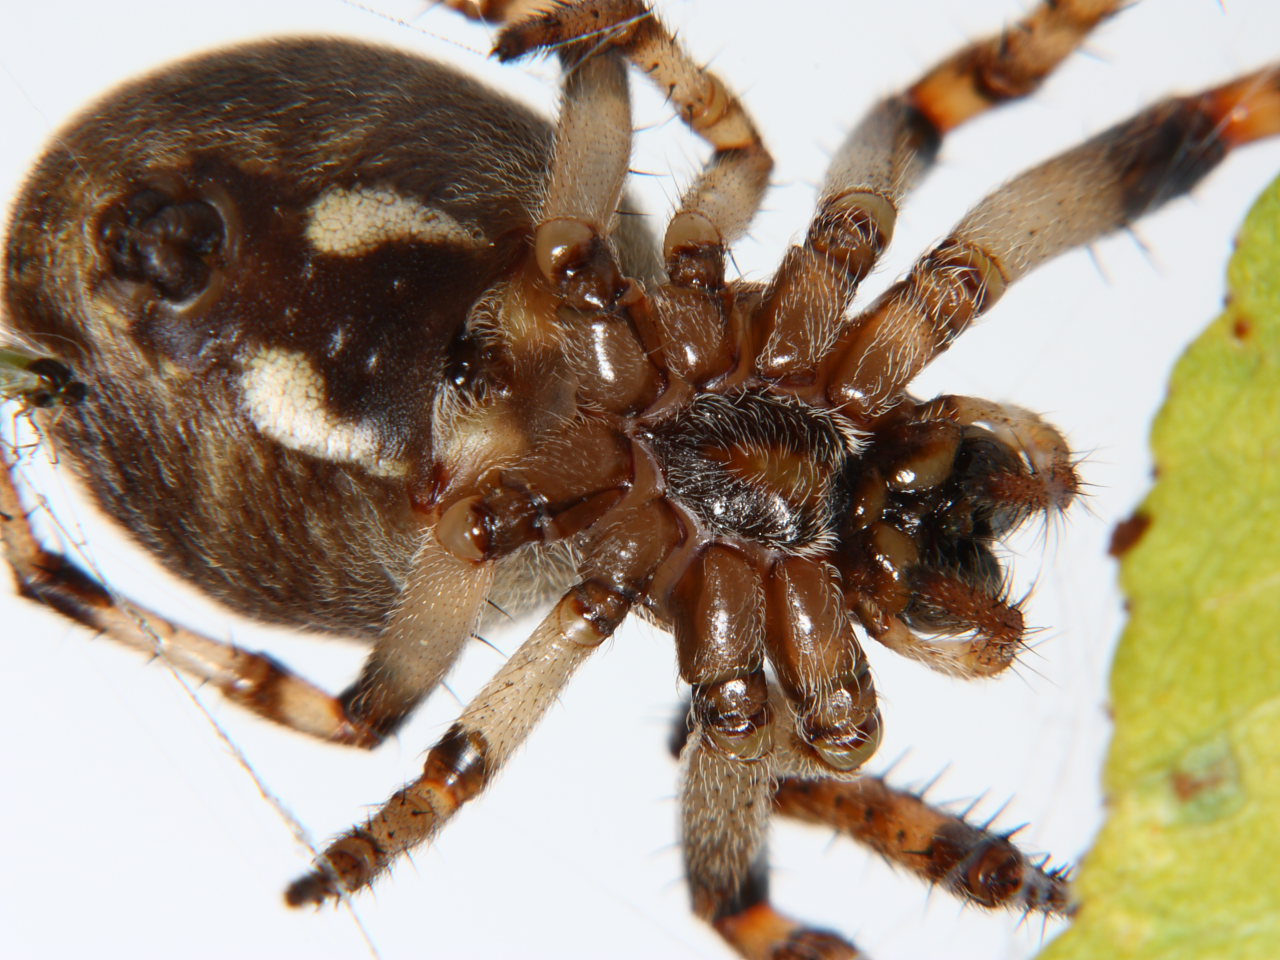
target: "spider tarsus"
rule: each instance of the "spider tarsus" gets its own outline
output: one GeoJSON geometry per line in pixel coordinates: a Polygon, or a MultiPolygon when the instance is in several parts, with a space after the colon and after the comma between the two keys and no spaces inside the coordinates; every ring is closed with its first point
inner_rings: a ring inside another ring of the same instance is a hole
{"type": "Polygon", "coordinates": [[[905,868],[971,904],[988,908],[1026,909],[1057,916],[1069,915],[1072,902],[1067,870],[1047,870],[1018,849],[1006,836],[992,833],[985,827],[969,823],[963,816],[947,814],[928,805],[919,795],[891,787],[870,774],[848,783],[782,779],[775,795],[775,808],[785,816],[831,828],[874,849],[892,863],[905,868]]]}
{"type": "Polygon", "coordinates": [[[328,876],[319,872],[306,875],[292,882],[285,891],[284,898],[287,905],[294,908],[298,908],[310,905],[321,906],[328,900],[338,898],[332,879],[328,876]]]}

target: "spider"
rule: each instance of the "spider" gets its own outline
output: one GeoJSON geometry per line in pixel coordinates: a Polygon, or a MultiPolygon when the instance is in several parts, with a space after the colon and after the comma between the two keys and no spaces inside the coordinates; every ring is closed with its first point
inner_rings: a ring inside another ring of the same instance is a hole
{"type": "MultiPolygon", "coordinates": [[[[895,695],[895,700],[900,700],[904,699],[904,695],[900,694],[895,695]]],[[[433,864],[433,869],[438,869],[440,864],[433,864]]],[[[882,684],[887,690],[888,684],[882,684]]]]}

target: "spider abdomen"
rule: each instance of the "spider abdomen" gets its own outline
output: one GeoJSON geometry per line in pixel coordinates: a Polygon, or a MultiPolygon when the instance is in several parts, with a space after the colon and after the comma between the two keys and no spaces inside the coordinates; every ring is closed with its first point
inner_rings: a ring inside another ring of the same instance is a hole
{"type": "MultiPolygon", "coordinates": [[[[553,140],[548,122],[442,64],[349,40],[294,38],[244,45],[175,64],[115,91],[61,133],[28,180],[8,232],[5,316],[11,328],[37,342],[55,342],[78,378],[104,400],[59,418],[51,433],[102,505],[136,537],[204,590],[257,618],[373,637],[392,611],[426,522],[410,508],[414,482],[430,473],[438,402],[446,392],[463,393],[472,344],[465,332],[474,304],[517,263],[532,226],[553,140]]],[[[617,247],[628,270],[643,277],[652,258],[642,226],[624,222],[617,247]]],[[[531,563],[563,580],[564,556],[531,563]]],[[[517,571],[507,594],[537,593],[517,571]]]]}

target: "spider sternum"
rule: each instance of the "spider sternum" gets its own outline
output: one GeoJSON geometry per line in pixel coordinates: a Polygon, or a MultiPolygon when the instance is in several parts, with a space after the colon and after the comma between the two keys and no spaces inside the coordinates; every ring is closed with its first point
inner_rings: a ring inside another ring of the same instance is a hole
{"type": "Polygon", "coordinates": [[[840,508],[839,476],[850,450],[848,438],[830,414],[792,399],[757,388],[732,392],[699,394],[673,415],[646,429],[643,442],[652,450],[665,481],[667,493],[710,534],[787,552],[812,552],[830,540],[840,508]]]}

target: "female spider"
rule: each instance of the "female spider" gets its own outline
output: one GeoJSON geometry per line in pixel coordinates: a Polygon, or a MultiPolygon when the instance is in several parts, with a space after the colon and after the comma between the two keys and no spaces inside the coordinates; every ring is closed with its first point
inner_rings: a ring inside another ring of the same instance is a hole
{"type": "MultiPolygon", "coordinates": [[[[681,438],[684,434],[679,429],[671,428],[665,435],[665,442],[668,448],[667,459],[668,465],[677,460],[684,454],[681,438]]],[[[834,741],[829,737],[825,739],[814,732],[813,724],[810,724],[808,730],[808,738],[805,742],[817,749],[824,749],[828,751],[826,758],[829,761],[833,759],[830,755],[834,741]]],[[[815,535],[803,534],[807,538],[806,542],[817,543],[820,538],[815,535]]],[[[735,529],[730,531],[730,535],[740,535],[742,531],[735,529]]],[[[919,618],[924,618],[926,614],[917,610],[915,615],[919,618]]],[[[713,417],[714,410],[705,414],[713,417]]],[[[763,400],[753,400],[752,403],[759,402],[763,403],[763,400]]],[[[737,412],[741,413],[743,408],[737,407],[737,412]]],[[[837,743],[834,748],[838,750],[841,745],[837,743]]],[[[588,291],[588,295],[594,295],[593,291],[588,291]]],[[[686,498],[691,495],[686,491],[686,498]]],[[[701,416],[703,408],[699,408],[701,416]]],[[[812,714],[808,719],[813,720],[812,714]]],[[[467,518],[472,515],[466,513],[467,518]]],[[[834,757],[838,761],[842,758],[834,757]]]]}

